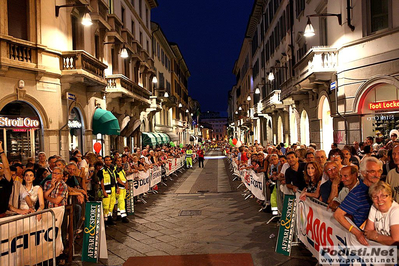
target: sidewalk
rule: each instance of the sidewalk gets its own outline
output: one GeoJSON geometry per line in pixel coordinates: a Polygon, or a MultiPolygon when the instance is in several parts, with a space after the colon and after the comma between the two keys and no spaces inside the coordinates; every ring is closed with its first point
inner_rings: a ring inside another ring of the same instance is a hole
{"type": "Polygon", "coordinates": [[[158,195],[150,195],[146,198],[147,204],[137,203],[134,216],[129,216],[130,224],[119,223],[106,229],[109,260],[101,262],[106,265],[122,265],[129,257],[138,256],[173,255],[224,253],[251,253],[255,265],[315,265],[315,261],[307,250],[301,247],[293,247],[292,257],[287,257],[274,252],[277,235],[277,223],[273,222],[268,225],[266,223],[272,215],[268,213],[258,212],[260,207],[254,199],[244,200],[241,191],[237,191],[238,181],[233,183],[225,159],[208,159],[204,169],[195,166],[168,183],[168,187],[160,186],[158,195]]]}

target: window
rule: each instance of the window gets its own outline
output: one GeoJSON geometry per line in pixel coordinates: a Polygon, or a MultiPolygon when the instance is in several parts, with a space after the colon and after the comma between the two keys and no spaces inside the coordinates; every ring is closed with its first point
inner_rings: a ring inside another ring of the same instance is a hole
{"type": "Polygon", "coordinates": [[[253,67],[253,75],[254,79],[258,76],[259,72],[259,60],[256,60],[256,61],[253,67]]]}
{"type": "Polygon", "coordinates": [[[140,36],[139,40],[141,45],[143,45],[143,34],[140,30],[140,36]]]}
{"type": "Polygon", "coordinates": [[[139,15],[142,19],[142,0],[139,0],[139,15]]]}
{"type": "Polygon", "coordinates": [[[28,40],[28,0],[7,0],[8,23],[8,34],[16,38],[28,40]]]}
{"type": "Polygon", "coordinates": [[[100,44],[99,36],[97,35],[95,35],[95,41],[94,39],[95,49],[95,54],[94,56],[98,59],[100,59],[100,54],[99,50],[100,44]]]}
{"type": "Polygon", "coordinates": [[[302,13],[305,8],[305,0],[296,0],[296,17],[298,18],[302,13]]]}
{"type": "Polygon", "coordinates": [[[254,55],[257,49],[258,45],[258,31],[256,30],[253,37],[252,42],[252,56],[254,55]]]}
{"type": "Polygon", "coordinates": [[[149,22],[150,18],[149,15],[149,11],[147,7],[146,7],[145,11],[146,15],[146,24],[148,28],[149,26],[149,22]]]}
{"type": "Polygon", "coordinates": [[[389,11],[389,6],[390,0],[368,0],[368,27],[369,33],[374,33],[381,30],[388,29],[389,27],[389,18],[390,20],[389,11]]]}
{"type": "Polygon", "coordinates": [[[121,10],[121,18],[123,26],[124,28],[125,26],[125,9],[122,5],[121,10]]]}
{"type": "Polygon", "coordinates": [[[135,23],[133,19],[131,22],[131,32],[133,35],[134,37],[135,35],[135,23]]]}

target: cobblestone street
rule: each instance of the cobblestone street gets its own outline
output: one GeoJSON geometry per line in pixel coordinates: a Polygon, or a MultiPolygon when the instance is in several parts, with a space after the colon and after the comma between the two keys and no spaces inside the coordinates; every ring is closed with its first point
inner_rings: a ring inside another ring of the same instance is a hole
{"type": "MultiPolygon", "coordinates": [[[[102,264],[113,265],[122,265],[129,257],[140,256],[173,255],[224,253],[251,253],[255,265],[313,265],[315,262],[303,248],[294,247],[292,257],[286,257],[274,252],[277,235],[277,222],[266,224],[272,214],[259,211],[259,206],[254,199],[243,200],[242,189],[236,191],[240,181],[231,182],[226,159],[206,159],[204,169],[198,168],[197,165],[169,181],[167,187],[161,186],[157,195],[147,195],[148,204],[137,203],[134,216],[129,216],[130,224],[123,224],[118,221],[116,226],[106,228],[109,261],[101,261],[102,264]]],[[[215,152],[210,156],[218,154],[215,152]]]]}

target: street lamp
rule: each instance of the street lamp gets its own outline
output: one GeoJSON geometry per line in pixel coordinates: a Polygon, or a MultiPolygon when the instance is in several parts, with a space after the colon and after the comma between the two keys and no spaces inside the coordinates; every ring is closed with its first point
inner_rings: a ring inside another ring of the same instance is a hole
{"type": "Polygon", "coordinates": [[[180,109],[182,106],[182,104],[180,102],[178,106],[180,109]]]}
{"type": "MultiPolygon", "coordinates": [[[[124,59],[129,57],[128,52],[126,48],[124,43],[123,42],[123,47],[121,48],[120,53],[121,58],[125,58],[124,59]]],[[[104,42],[103,45],[110,44],[119,44],[121,43],[115,42],[104,42]]]]}
{"type": "Polygon", "coordinates": [[[254,94],[255,93],[256,94],[260,94],[260,90],[259,87],[256,87],[254,94]]]}
{"type": "Polygon", "coordinates": [[[247,100],[247,101],[251,101],[251,99],[250,95],[248,95],[247,100]]]}
{"type": "Polygon", "coordinates": [[[152,83],[157,84],[158,80],[156,76],[154,76],[152,80],[152,83]]]}
{"type": "Polygon", "coordinates": [[[287,69],[287,67],[285,66],[274,66],[276,67],[271,67],[270,74],[269,72],[268,79],[269,81],[273,81],[275,79],[274,75],[273,70],[277,68],[278,69],[287,69]]]}
{"type": "Polygon", "coordinates": [[[311,37],[315,35],[314,27],[312,26],[311,22],[310,17],[328,17],[335,16],[339,19],[338,20],[339,25],[342,25],[342,18],[341,14],[336,14],[326,13],[324,14],[316,14],[308,15],[307,18],[308,18],[306,27],[303,35],[306,37],[311,37]]]}
{"type": "MultiPolygon", "coordinates": [[[[90,5],[88,4],[67,4],[65,5],[55,6],[55,16],[58,17],[59,17],[59,12],[60,8],[69,7],[84,7],[86,8],[90,5]]],[[[81,24],[85,26],[90,26],[93,24],[89,12],[85,12],[85,13],[82,18],[81,24]]]]}

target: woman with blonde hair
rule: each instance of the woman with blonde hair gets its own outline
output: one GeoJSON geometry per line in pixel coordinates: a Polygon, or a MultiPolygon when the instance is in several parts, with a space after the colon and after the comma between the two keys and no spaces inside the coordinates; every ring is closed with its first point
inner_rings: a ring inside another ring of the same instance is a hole
{"type": "Polygon", "coordinates": [[[369,195],[373,202],[373,204],[370,210],[364,233],[366,238],[380,243],[384,245],[396,245],[399,241],[399,204],[393,200],[393,191],[390,185],[383,181],[379,181],[371,186],[369,189],[369,195]]]}

